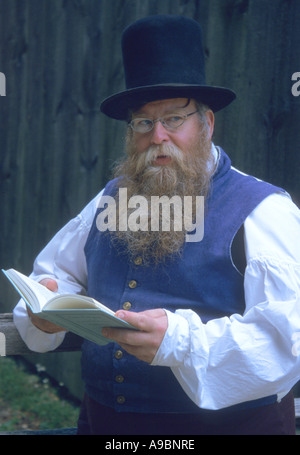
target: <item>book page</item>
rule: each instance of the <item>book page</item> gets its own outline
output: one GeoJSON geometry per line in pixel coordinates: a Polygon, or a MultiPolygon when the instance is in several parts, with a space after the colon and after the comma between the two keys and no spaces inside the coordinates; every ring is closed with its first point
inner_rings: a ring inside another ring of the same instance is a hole
{"type": "Polygon", "coordinates": [[[77,294],[61,294],[53,298],[45,305],[44,310],[70,309],[96,309],[98,308],[110,314],[115,314],[112,310],[107,307],[94,299],[86,296],[82,296],[77,294]]]}
{"type": "Polygon", "coordinates": [[[33,312],[37,312],[41,310],[48,300],[50,300],[54,295],[58,295],[48,289],[44,286],[28,277],[17,271],[13,269],[10,269],[6,271],[3,270],[4,273],[11,282],[17,291],[20,295],[25,301],[27,305],[29,305],[33,312]]]}
{"type": "Polygon", "coordinates": [[[101,345],[111,342],[112,341],[102,336],[101,332],[103,327],[114,327],[130,329],[136,329],[126,322],[108,313],[98,309],[87,309],[81,310],[79,309],[71,310],[45,310],[39,314],[39,316],[52,322],[86,339],[101,345]]]}

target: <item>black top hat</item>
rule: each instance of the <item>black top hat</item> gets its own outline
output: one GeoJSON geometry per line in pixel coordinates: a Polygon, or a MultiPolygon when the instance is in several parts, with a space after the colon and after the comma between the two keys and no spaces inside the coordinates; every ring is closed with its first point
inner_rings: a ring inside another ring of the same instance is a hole
{"type": "Polygon", "coordinates": [[[198,22],[187,17],[170,15],[157,15],[140,19],[125,29],[122,38],[122,47],[126,86],[126,90],[113,95],[103,101],[101,105],[101,111],[110,117],[121,120],[128,120],[129,109],[134,109],[155,100],[183,97],[188,98],[193,98],[207,105],[215,112],[223,108],[233,101],[236,96],[234,92],[226,88],[206,85],[205,74],[205,67],[201,28],[198,22]]]}

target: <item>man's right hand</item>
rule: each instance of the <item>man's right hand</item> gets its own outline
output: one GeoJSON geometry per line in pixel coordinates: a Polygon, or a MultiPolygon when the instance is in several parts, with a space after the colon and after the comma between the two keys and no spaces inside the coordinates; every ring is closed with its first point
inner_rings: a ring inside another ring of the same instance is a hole
{"type": "MultiPolygon", "coordinates": [[[[55,333],[63,331],[67,330],[51,322],[36,316],[30,309],[27,305],[27,311],[32,323],[39,329],[47,333],[55,333]]],[[[56,281],[52,279],[47,278],[42,280],[41,280],[40,284],[44,285],[46,287],[50,290],[54,292],[57,292],[58,288],[57,282],[56,281]]]]}

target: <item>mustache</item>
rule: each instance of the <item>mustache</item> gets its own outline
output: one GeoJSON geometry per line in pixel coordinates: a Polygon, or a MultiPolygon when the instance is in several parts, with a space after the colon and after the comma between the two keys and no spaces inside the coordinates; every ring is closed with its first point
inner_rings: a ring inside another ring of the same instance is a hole
{"type": "Polygon", "coordinates": [[[136,167],[137,173],[142,172],[146,168],[153,166],[154,161],[160,156],[170,157],[175,164],[179,164],[182,166],[184,163],[184,154],[181,149],[172,144],[162,144],[158,145],[154,145],[150,146],[147,150],[136,156],[136,167]]]}

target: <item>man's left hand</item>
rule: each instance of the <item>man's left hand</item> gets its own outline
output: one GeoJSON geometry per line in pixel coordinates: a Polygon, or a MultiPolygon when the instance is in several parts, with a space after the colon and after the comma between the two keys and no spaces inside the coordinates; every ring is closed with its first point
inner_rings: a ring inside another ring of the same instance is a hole
{"type": "Polygon", "coordinates": [[[137,313],[128,311],[119,310],[116,314],[117,317],[124,320],[138,329],[138,331],[124,329],[108,328],[103,329],[102,334],[106,337],[116,342],[125,350],[132,355],[143,361],[150,363],[152,362],[159,347],[163,339],[168,326],[168,319],[166,313],[163,309],[155,309],[137,313]]]}

